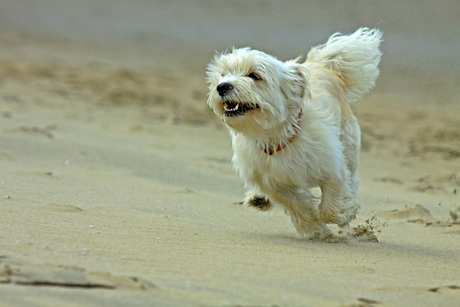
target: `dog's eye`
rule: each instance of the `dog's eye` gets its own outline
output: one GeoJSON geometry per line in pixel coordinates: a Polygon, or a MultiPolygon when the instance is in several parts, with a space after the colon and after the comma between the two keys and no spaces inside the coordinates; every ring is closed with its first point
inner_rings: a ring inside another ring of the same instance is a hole
{"type": "Polygon", "coordinates": [[[261,80],[260,76],[255,73],[250,73],[246,76],[248,77],[256,81],[257,81],[261,80]]]}

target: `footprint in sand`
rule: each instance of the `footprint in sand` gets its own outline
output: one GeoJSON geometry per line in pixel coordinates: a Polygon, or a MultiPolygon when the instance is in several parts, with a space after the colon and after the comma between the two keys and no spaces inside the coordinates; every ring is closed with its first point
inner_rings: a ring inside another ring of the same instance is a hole
{"type": "Polygon", "coordinates": [[[76,206],[61,204],[54,203],[50,203],[50,204],[43,205],[42,208],[55,212],[80,212],[84,210],[76,206]]]}
{"type": "Polygon", "coordinates": [[[342,305],[345,307],[369,307],[381,304],[381,302],[372,299],[364,298],[357,298],[355,302],[348,304],[342,305]]]}
{"type": "Polygon", "coordinates": [[[433,177],[430,175],[423,176],[417,179],[417,184],[409,189],[410,191],[423,192],[428,192],[432,193],[441,192],[452,191],[456,192],[456,188],[460,185],[460,177],[455,173],[450,173],[439,176],[433,177]]]}
{"type": "Polygon", "coordinates": [[[39,127],[31,126],[33,127],[25,126],[21,126],[17,128],[11,129],[10,132],[14,134],[24,134],[36,136],[44,136],[50,139],[54,138],[54,136],[53,132],[57,127],[54,125],[49,125],[45,127],[39,127]]]}
{"type": "Polygon", "coordinates": [[[154,284],[136,277],[113,276],[108,273],[100,272],[90,272],[80,267],[57,265],[23,263],[9,260],[8,257],[0,257],[0,284],[12,284],[26,286],[35,286],[86,289],[93,289],[97,288],[102,289],[145,290],[155,288],[154,284]]]}
{"type": "MultiPolygon", "coordinates": [[[[411,223],[419,223],[424,224],[427,226],[450,227],[453,225],[460,225],[459,214],[460,216],[460,207],[449,211],[450,220],[446,220],[442,221],[434,219],[431,214],[429,210],[418,204],[415,207],[402,210],[395,209],[393,210],[379,213],[379,216],[385,218],[389,220],[405,220],[411,223]]],[[[457,231],[453,231],[453,233],[457,233],[457,231]]]]}
{"type": "Polygon", "coordinates": [[[379,213],[379,216],[389,219],[389,220],[398,219],[412,220],[413,221],[418,220],[426,222],[430,222],[434,220],[430,213],[427,209],[422,206],[417,204],[414,208],[407,208],[403,210],[394,209],[394,210],[379,213]]]}
{"type": "Polygon", "coordinates": [[[448,286],[444,286],[436,287],[428,289],[428,291],[438,293],[443,292],[447,290],[460,290],[460,286],[456,285],[450,285],[448,286]]]}
{"type": "Polygon", "coordinates": [[[374,178],[374,181],[377,182],[390,183],[400,185],[404,184],[402,183],[404,182],[399,179],[394,177],[381,177],[377,178],[374,178]]]}

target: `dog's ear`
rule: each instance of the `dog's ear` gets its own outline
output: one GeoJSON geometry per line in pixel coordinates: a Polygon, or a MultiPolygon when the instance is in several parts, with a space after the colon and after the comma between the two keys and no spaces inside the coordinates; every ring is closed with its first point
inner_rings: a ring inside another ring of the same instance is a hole
{"type": "Polygon", "coordinates": [[[283,94],[287,100],[295,100],[299,101],[304,99],[305,96],[310,96],[308,83],[307,78],[308,74],[308,70],[304,65],[297,62],[298,59],[285,62],[287,69],[284,74],[281,86],[281,90],[283,94]]]}

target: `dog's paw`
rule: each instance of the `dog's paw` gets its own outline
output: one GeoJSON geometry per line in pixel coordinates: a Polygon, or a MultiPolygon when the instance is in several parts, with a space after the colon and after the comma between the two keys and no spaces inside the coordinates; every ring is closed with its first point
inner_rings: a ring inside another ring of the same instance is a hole
{"type": "Polygon", "coordinates": [[[345,204],[341,213],[342,213],[343,218],[342,219],[337,225],[341,228],[348,226],[350,222],[356,218],[356,215],[360,208],[361,207],[357,204],[351,201],[350,201],[346,203],[345,204]]]}
{"type": "Polygon", "coordinates": [[[270,200],[264,197],[256,196],[254,196],[246,201],[246,204],[250,207],[256,208],[257,210],[262,211],[268,211],[272,206],[270,200]]]}
{"type": "Polygon", "coordinates": [[[331,235],[332,235],[332,233],[328,226],[326,224],[316,223],[312,221],[306,222],[305,221],[300,223],[297,221],[293,221],[294,226],[296,229],[297,233],[300,238],[306,238],[312,240],[320,240],[325,237],[331,235]]]}
{"type": "Polygon", "coordinates": [[[320,210],[320,217],[321,221],[327,224],[337,224],[341,228],[348,226],[350,222],[356,218],[356,215],[359,210],[360,206],[352,201],[349,201],[342,205],[340,209],[330,210],[320,210]]]}

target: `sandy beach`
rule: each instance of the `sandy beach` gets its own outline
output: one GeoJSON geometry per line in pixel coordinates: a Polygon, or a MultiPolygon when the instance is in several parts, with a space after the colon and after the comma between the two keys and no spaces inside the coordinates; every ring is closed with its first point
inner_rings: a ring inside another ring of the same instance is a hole
{"type": "Polygon", "coordinates": [[[0,6],[0,306],[460,306],[460,71],[460,6],[457,1],[407,1],[403,4],[317,1],[305,5],[303,1],[208,1],[61,1],[41,0],[28,3],[6,0],[0,6]],[[259,48],[286,60],[304,53],[336,31],[348,33],[361,26],[377,26],[385,32],[381,76],[374,91],[353,107],[363,132],[359,174],[361,181],[357,196],[362,209],[349,228],[331,227],[337,237],[327,240],[299,238],[288,217],[280,207],[264,213],[240,205],[244,194],[243,185],[231,167],[232,150],[228,131],[206,105],[205,68],[215,53],[233,45],[259,48]]]}

